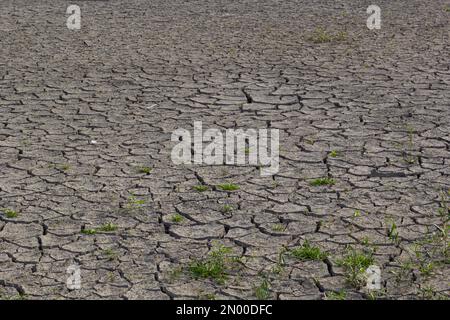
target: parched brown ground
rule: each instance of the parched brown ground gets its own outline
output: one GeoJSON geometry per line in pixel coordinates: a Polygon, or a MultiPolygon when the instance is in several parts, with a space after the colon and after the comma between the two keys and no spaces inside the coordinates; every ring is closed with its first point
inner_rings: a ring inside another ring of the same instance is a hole
{"type": "Polygon", "coordinates": [[[275,299],[444,298],[449,296],[448,215],[450,160],[450,97],[449,36],[450,2],[441,0],[363,1],[323,0],[184,1],[180,0],[78,1],[82,12],[82,29],[74,32],[66,28],[68,1],[0,1],[0,209],[0,294],[1,298],[56,299],[87,298],[99,299],[145,299],[212,298],[235,299],[271,298],[275,299]],[[192,127],[193,121],[203,121],[203,128],[276,128],[280,130],[280,171],[272,177],[262,177],[254,166],[176,166],[170,159],[172,130],[192,127]],[[374,292],[348,282],[349,270],[338,263],[354,250],[362,257],[373,255],[373,263],[381,268],[382,289],[374,292]],[[238,264],[223,258],[226,280],[194,278],[189,266],[197,259],[204,261],[221,244],[230,248],[238,264]],[[325,260],[296,260],[291,251],[306,241],[328,255],[325,260]],[[366,28],[366,8],[374,2],[382,9],[382,30],[372,31],[366,28]],[[66,289],[67,269],[72,263],[81,266],[82,289],[66,289]],[[318,44],[313,35],[321,27],[333,38],[318,44]],[[335,185],[314,186],[310,183],[321,176],[334,179],[335,185]],[[225,192],[215,186],[225,183],[239,184],[239,191],[225,192]],[[192,186],[207,185],[209,190],[199,193],[192,186]],[[110,222],[109,229],[99,229],[110,222]]]}

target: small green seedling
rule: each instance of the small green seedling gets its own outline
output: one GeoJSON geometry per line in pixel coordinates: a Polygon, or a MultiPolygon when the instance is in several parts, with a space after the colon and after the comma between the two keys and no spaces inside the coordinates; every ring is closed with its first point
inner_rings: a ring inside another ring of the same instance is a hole
{"type": "Polygon", "coordinates": [[[388,236],[390,240],[396,243],[398,243],[399,239],[399,236],[396,223],[393,220],[391,224],[391,225],[388,231],[388,236]]]}
{"type": "Polygon", "coordinates": [[[139,174],[140,173],[147,174],[147,175],[151,173],[152,169],[152,168],[144,166],[140,167],[138,169],[139,174]]]}
{"type": "Polygon", "coordinates": [[[336,150],[332,150],[329,154],[329,156],[335,158],[336,156],[337,158],[339,154],[336,150]]]}
{"type": "Polygon", "coordinates": [[[177,213],[177,214],[172,215],[171,220],[171,221],[175,223],[179,223],[183,221],[184,219],[185,218],[181,215],[177,213]]]}
{"type": "Polygon", "coordinates": [[[233,207],[230,205],[224,205],[221,210],[222,213],[228,213],[232,211],[233,211],[233,207]]]}
{"type": "Polygon", "coordinates": [[[17,218],[18,216],[18,212],[14,210],[10,209],[3,209],[5,216],[10,219],[17,218]]]}

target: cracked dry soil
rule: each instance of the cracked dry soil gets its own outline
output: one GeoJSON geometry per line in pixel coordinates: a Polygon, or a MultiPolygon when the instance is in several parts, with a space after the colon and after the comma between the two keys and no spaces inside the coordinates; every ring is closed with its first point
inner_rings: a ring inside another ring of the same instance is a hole
{"type": "Polygon", "coordinates": [[[37,2],[2,0],[0,15],[0,242],[0,296],[4,299],[213,299],[325,299],[340,298],[437,299],[449,297],[448,212],[450,161],[450,115],[449,18],[448,1],[376,0],[382,11],[382,30],[367,30],[365,10],[373,1],[313,0],[182,1],[178,0],[80,1],[82,30],[67,30],[67,2],[46,0],[37,2]],[[172,130],[192,127],[193,121],[202,121],[207,128],[275,128],[280,130],[280,171],[272,177],[261,177],[252,166],[176,166],[170,159],[172,130]],[[368,262],[381,267],[381,290],[368,291],[359,277],[368,262]],[[193,261],[204,268],[221,245],[227,247],[215,261],[222,270],[223,280],[211,273],[202,278],[193,268],[193,261]],[[75,264],[81,266],[81,290],[69,290],[66,285],[68,266],[75,264]],[[319,28],[340,36],[318,44],[313,35],[319,28]],[[239,190],[223,191],[216,186],[225,183],[238,184],[239,190]],[[322,254],[301,256],[306,244],[322,254]],[[333,179],[334,184],[322,185],[313,182],[322,177],[333,179]]]}

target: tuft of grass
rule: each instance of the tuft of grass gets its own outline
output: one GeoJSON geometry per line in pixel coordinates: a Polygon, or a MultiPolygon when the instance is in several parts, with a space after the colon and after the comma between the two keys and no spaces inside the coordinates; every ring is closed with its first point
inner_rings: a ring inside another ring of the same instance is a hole
{"type": "Polygon", "coordinates": [[[218,245],[210,251],[208,255],[204,258],[200,260],[195,260],[191,262],[189,266],[189,270],[191,274],[194,278],[209,278],[214,280],[218,283],[221,284],[225,283],[229,272],[233,269],[234,265],[238,260],[232,257],[231,256],[231,248],[222,245],[218,245]]]}
{"type": "Polygon", "coordinates": [[[97,231],[106,232],[113,232],[117,230],[118,228],[118,226],[117,225],[110,222],[108,223],[107,223],[98,228],[97,227],[97,231]]]}
{"type": "Polygon", "coordinates": [[[199,192],[203,192],[208,190],[208,186],[204,185],[197,185],[193,187],[193,189],[199,192]]]}
{"type": "Polygon", "coordinates": [[[19,214],[17,211],[7,208],[2,210],[4,211],[4,213],[7,218],[12,219],[18,217],[18,213],[19,214]]]}
{"type": "Polygon", "coordinates": [[[310,183],[311,186],[331,186],[335,184],[336,183],[335,179],[326,177],[322,178],[319,178],[315,179],[312,181],[310,183]]]}
{"type": "Polygon", "coordinates": [[[419,272],[420,272],[422,276],[428,276],[432,275],[434,268],[435,267],[433,262],[429,262],[427,263],[423,263],[419,264],[419,272]]]}
{"type": "Polygon", "coordinates": [[[234,184],[220,184],[222,185],[218,185],[218,188],[225,191],[233,191],[238,190],[241,188],[238,185],[234,184]]]}
{"type": "Polygon", "coordinates": [[[142,166],[138,168],[138,172],[141,173],[146,174],[150,174],[152,170],[152,168],[144,166],[142,166]]]}
{"type": "Polygon", "coordinates": [[[445,6],[444,11],[449,12],[450,12],[450,5],[446,5],[448,6],[445,6]]]}
{"type": "Polygon", "coordinates": [[[337,264],[345,269],[347,281],[354,287],[359,287],[363,285],[366,280],[366,276],[365,273],[368,267],[374,263],[373,253],[367,253],[362,251],[358,251],[350,247],[344,258],[337,261],[337,264]]]}
{"type": "Polygon", "coordinates": [[[272,230],[277,232],[281,232],[285,231],[286,227],[284,224],[276,224],[272,226],[272,230]]]}
{"type": "Polygon", "coordinates": [[[300,260],[312,260],[310,261],[324,260],[327,256],[327,254],[321,251],[320,247],[312,246],[307,240],[299,247],[297,247],[290,250],[290,255],[300,260]]]}
{"type": "Polygon", "coordinates": [[[97,228],[85,229],[81,230],[81,233],[87,235],[93,235],[98,233],[99,232],[113,232],[117,230],[118,228],[118,226],[110,222],[109,222],[97,228]]]}
{"type": "Polygon", "coordinates": [[[260,285],[254,288],[255,295],[258,300],[267,300],[270,296],[270,284],[268,280],[264,278],[260,285]]]}
{"type": "Polygon", "coordinates": [[[175,223],[179,223],[183,221],[184,219],[185,218],[181,215],[177,213],[177,214],[172,215],[171,220],[171,221],[175,223]]]}
{"type": "Polygon", "coordinates": [[[337,292],[331,291],[326,293],[325,296],[326,300],[345,300],[347,295],[347,293],[343,290],[341,290],[337,292]]]}

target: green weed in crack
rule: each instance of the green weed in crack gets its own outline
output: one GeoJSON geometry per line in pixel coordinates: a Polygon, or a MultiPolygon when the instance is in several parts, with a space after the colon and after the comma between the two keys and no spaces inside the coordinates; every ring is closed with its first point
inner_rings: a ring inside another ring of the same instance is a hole
{"type": "Polygon", "coordinates": [[[197,279],[200,278],[208,278],[214,280],[220,284],[224,284],[229,275],[229,273],[236,269],[241,259],[231,256],[231,248],[220,245],[215,245],[206,257],[202,259],[192,261],[189,265],[189,270],[192,276],[197,279]]]}
{"type": "Polygon", "coordinates": [[[117,225],[110,222],[108,223],[107,223],[96,229],[99,231],[104,232],[113,232],[117,230],[118,228],[118,226],[117,225]]]}
{"type": "Polygon", "coordinates": [[[177,214],[172,215],[171,217],[171,221],[174,223],[179,223],[183,221],[184,219],[185,218],[181,215],[177,213],[177,214]]]}
{"type": "Polygon", "coordinates": [[[286,225],[280,223],[278,224],[274,224],[271,228],[273,231],[278,232],[284,232],[286,228],[286,225]]]}
{"type": "Polygon", "coordinates": [[[334,158],[339,156],[339,155],[338,151],[334,150],[330,151],[329,155],[328,153],[329,156],[334,158]]]}
{"type": "Polygon", "coordinates": [[[89,235],[93,235],[97,234],[97,230],[95,229],[82,229],[81,232],[82,234],[89,235]]]}
{"type": "Polygon", "coordinates": [[[19,214],[18,212],[12,209],[6,208],[1,210],[3,211],[3,212],[6,217],[10,219],[17,218],[19,214]]]}
{"type": "Polygon", "coordinates": [[[437,216],[440,221],[431,226],[433,231],[429,230],[427,236],[419,240],[414,241],[413,245],[406,248],[406,252],[410,253],[409,261],[406,262],[410,264],[412,269],[420,272],[421,276],[426,277],[432,276],[435,272],[437,270],[450,264],[449,251],[450,247],[449,236],[450,228],[449,221],[448,192],[441,192],[439,198],[439,207],[437,211],[437,216]]]}
{"type": "Polygon", "coordinates": [[[319,261],[323,260],[327,258],[327,254],[321,251],[320,247],[313,246],[306,240],[301,246],[294,248],[290,250],[290,255],[295,258],[299,260],[304,260],[319,261]]]}
{"type": "Polygon", "coordinates": [[[264,278],[258,286],[254,288],[254,291],[255,295],[258,300],[267,300],[269,297],[270,299],[270,282],[266,279],[268,278],[264,278]]]}
{"type": "Polygon", "coordinates": [[[431,276],[435,268],[435,266],[433,262],[428,262],[424,263],[421,263],[418,268],[418,269],[422,276],[428,277],[426,276],[431,276]]]}
{"type": "Polygon", "coordinates": [[[310,184],[312,186],[331,186],[335,184],[336,182],[336,180],[332,178],[326,177],[322,177],[324,178],[318,178],[311,181],[310,184]]]}
{"type": "Polygon", "coordinates": [[[347,282],[354,287],[359,288],[366,282],[366,275],[365,273],[368,267],[374,263],[373,252],[369,252],[359,251],[349,246],[345,255],[342,259],[337,259],[337,265],[344,268],[347,282]]]}
{"type": "Polygon", "coordinates": [[[388,229],[387,235],[390,240],[394,243],[398,245],[400,241],[399,239],[399,235],[396,223],[394,222],[396,221],[391,221],[390,226],[388,229]]]}
{"type": "Polygon", "coordinates": [[[347,296],[347,294],[344,290],[340,290],[336,292],[332,291],[329,291],[325,293],[325,299],[328,300],[345,300],[347,296]]]}
{"type": "Polygon", "coordinates": [[[138,173],[146,174],[147,175],[151,173],[152,169],[152,168],[145,166],[140,166],[142,167],[138,167],[138,173]]]}
{"type": "Polygon", "coordinates": [[[96,228],[84,229],[81,230],[81,233],[87,235],[94,235],[98,233],[99,232],[113,232],[119,229],[117,225],[110,222],[108,223],[106,223],[101,226],[96,228]]]}
{"type": "Polygon", "coordinates": [[[283,272],[285,263],[285,256],[288,251],[288,249],[287,248],[283,246],[280,250],[277,257],[277,261],[275,265],[272,269],[272,273],[276,274],[280,274],[283,272]]]}
{"type": "Polygon", "coordinates": [[[114,249],[110,248],[106,249],[104,249],[102,253],[103,255],[104,256],[110,261],[116,260],[118,258],[118,254],[117,253],[114,249]]]}
{"type": "Polygon", "coordinates": [[[228,213],[233,211],[234,210],[232,206],[230,205],[225,205],[221,208],[221,212],[224,213],[228,213]]]}

